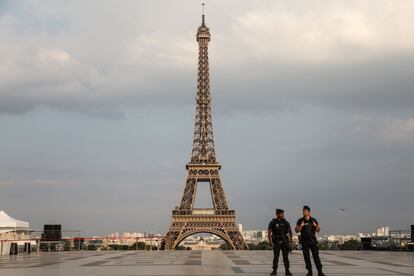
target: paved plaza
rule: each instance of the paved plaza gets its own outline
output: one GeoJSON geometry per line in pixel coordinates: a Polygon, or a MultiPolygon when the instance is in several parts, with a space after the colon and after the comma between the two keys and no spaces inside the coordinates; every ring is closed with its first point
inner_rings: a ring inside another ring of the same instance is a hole
{"type": "MultiPolygon", "coordinates": [[[[222,275],[267,275],[271,272],[272,252],[268,251],[149,251],[128,251],[88,252],[56,252],[11,256],[0,256],[0,276],[17,276],[25,275],[38,276],[60,275],[67,276],[94,275],[222,275]]],[[[332,251],[322,251],[321,255],[326,275],[414,275],[414,252],[332,251]]],[[[295,251],[291,257],[291,270],[294,275],[305,275],[304,262],[300,251],[295,251]]],[[[279,269],[279,275],[284,275],[283,264],[279,269]]]]}

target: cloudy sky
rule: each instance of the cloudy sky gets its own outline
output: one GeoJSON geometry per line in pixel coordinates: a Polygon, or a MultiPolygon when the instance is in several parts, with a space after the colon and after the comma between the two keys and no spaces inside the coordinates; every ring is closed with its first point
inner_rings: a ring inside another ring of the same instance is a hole
{"type": "MultiPolygon", "coordinates": [[[[289,221],[297,220],[302,204],[309,204],[322,225],[323,233],[343,233],[370,232],[382,225],[389,225],[394,229],[408,229],[414,222],[412,202],[414,188],[414,1],[406,0],[207,1],[206,20],[212,34],[210,57],[215,135],[218,159],[223,165],[221,174],[230,207],[236,209],[237,221],[247,229],[265,229],[276,208],[285,208],[289,221]],[[337,208],[347,208],[348,212],[340,212],[337,208]]],[[[12,216],[31,222],[32,228],[41,228],[44,223],[61,223],[67,229],[80,229],[87,235],[129,231],[166,231],[170,222],[171,211],[180,199],[186,174],[185,167],[191,152],[196,81],[197,46],[194,35],[200,23],[200,3],[196,1],[131,1],[100,0],[80,1],[23,1],[1,0],[0,9],[0,207],[12,216]]],[[[198,207],[209,205],[206,187],[200,187],[198,207]]]]}

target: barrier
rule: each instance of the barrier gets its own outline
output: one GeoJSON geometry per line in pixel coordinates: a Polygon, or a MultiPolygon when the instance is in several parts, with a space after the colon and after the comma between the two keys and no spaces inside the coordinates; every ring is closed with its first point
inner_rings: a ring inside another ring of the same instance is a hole
{"type": "Polygon", "coordinates": [[[124,237],[101,236],[97,237],[86,237],[76,236],[74,237],[64,237],[58,241],[44,241],[39,237],[27,239],[6,239],[0,240],[0,254],[5,255],[23,253],[29,254],[33,251],[37,252],[44,251],[71,251],[94,250],[163,250],[161,247],[165,236],[124,237]]]}

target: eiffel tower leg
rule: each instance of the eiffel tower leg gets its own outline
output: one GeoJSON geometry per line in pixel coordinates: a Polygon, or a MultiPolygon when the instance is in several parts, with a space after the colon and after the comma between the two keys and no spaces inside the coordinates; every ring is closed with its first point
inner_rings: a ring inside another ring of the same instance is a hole
{"type": "Polygon", "coordinates": [[[225,210],[228,209],[228,208],[224,192],[218,173],[217,176],[213,176],[210,183],[211,183],[211,188],[213,199],[215,206],[216,209],[221,209],[225,210]]]}
{"type": "Polygon", "coordinates": [[[179,235],[179,232],[171,231],[170,231],[166,234],[165,239],[165,249],[167,250],[171,250],[175,249],[174,246],[175,243],[179,235]]]}
{"type": "Polygon", "coordinates": [[[249,249],[247,245],[241,235],[239,231],[229,231],[228,234],[232,242],[234,249],[239,250],[244,250],[249,249]]]}
{"type": "Polygon", "coordinates": [[[187,178],[184,192],[182,196],[180,207],[180,209],[185,210],[191,210],[193,206],[195,197],[196,181],[196,179],[192,178],[191,177],[191,172],[189,172],[189,174],[187,178]]]}

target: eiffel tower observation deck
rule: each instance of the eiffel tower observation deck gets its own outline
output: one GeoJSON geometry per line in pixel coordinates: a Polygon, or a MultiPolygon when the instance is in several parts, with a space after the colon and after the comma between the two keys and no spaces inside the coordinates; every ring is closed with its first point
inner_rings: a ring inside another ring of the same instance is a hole
{"type": "Polygon", "coordinates": [[[187,172],[187,177],[184,190],[179,204],[172,212],[172,221],[168,232],[166,235],[166,249],[175,249],[186,237],[199,233],[208,233],[216,235],[223,239],[231,249],[247,249],[247,246],[235,222],[235,211],[229,209],[219,173],[221,167],[216,158],[213,132],[211,102],[209,70],[208,48],[211,37],[210,31],[205,22],[205,16],[203,11],[201,24],[198,28],[196,38],[199,50],[198,61],[197,90],[196,100],[195,121],[192,150],[190,161],[186,166],[187,172]],[[213,208],[194,208],[196,191],[197,191],[198,184],[206,181],[209,185],[213,208]]]}

